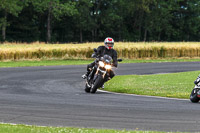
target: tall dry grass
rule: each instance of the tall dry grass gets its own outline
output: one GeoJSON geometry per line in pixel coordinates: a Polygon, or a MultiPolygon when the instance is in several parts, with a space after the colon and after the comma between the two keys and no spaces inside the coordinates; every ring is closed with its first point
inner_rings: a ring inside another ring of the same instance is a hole
{"type": "MultiPolygon", "coordinates": [[[[90,58],[90,57],[93,52],[93,48],[97,48],[99,46],[104,44],[102,43],[95,43],[73,44],[47,44],[41,43],[35,42],[37,43],[28,44],[24,44],[10,43],[0,44],[0,59],[1,61],[8,60],[18,60],[41,59],[85,59],[90,58]]],[[[165,42],[161,43],[157,42],[152,43],[138,42],[140,43],[117,42],[114,47],[117,51],[118,53],[118,57],[123,58],[131,59],[150,58],[190,58],[200,57],[200,42],[170,42],[172,43],[165,42]]]]}

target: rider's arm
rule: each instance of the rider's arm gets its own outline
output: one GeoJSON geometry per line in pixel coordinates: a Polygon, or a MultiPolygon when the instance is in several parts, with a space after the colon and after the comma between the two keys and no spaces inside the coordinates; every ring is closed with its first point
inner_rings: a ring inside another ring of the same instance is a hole
{"type": "Polygon", "coordinates": [[[117,57],[117,53],[114,49],[113,56],[113,66],[117,67],[118,65],[117,57]]]}
{"type": "Polygon", "coordinates": [[[102,46],[99,46],[97,49],[97,54],[100,55],[102,50],[102,46]]]}
{"type": "Polygon", "coordinates": [[[99,46],[97,49],[96,55],[98,56],[101,55],[102,51],[104,47],[105,46],[99,46]]]}

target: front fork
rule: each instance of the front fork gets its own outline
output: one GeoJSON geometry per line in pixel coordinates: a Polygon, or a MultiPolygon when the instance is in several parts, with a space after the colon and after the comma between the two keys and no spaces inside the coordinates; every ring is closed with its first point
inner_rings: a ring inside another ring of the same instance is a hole
{"type": "Polygon", "coordinates": [[[88,87],[92,87],[93,86],[95,81],[96,81],[97,78],[99,73],[103,74],[102,75],[103,81],[105,77],[107,72],[107,68],[105,71],[101,70],[98,66],[96,71],[95,73],[93,68],[92,71],[89,75],[87,80],[86,78],[86,84],[88,87]]]}
{"type": "Polygon", "coordinates": [[[102,74],[103,80],[107,72],[107,68],[105,71],[101,70],[98,66],[96,73],[95,72],[96,77],[99,72],[100,71],[103,75],[102,74]]]}
{"type": "Polygon", "coordinates": [[[93,84],[94,84],[94,83],[97,78],[99,72],[103,73],[102,74],[103,80],[107,72],[107,70],[105,71],[101,70],[98,66],[97,69],[95,73],[94,74],[94,69],[92,69],[92,71],[89,75],[87,80],[86,78],[86,83],[89,87],[90,86],[93,84]],[[92,79],[94,80],[91,80],[92,79]]]}

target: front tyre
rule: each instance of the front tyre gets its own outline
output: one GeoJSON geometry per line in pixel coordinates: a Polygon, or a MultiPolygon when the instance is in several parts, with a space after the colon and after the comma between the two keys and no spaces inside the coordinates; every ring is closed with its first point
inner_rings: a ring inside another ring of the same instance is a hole
{"type": "Polygon", "coordinates": [[[85,92],[90,93],[91,87],[88,87],[87,82],[85,85],[85,92]]]}
{"type": "Polygon", "coordinates": [[[200,99],[197,97],[197,93],[195,93],[195,89],[193,89],[190,96],[190,101],[194,103],[200,102],[199,101],[200,99]]]}
{"type": "Polygon", "coordinates": [[[102,75],[98,75],[97,79],[95,80],[94,84],[91,89],[91,93],[95,93],[97,90],[102,84],[103,83],[103,79],[102,75]]]}

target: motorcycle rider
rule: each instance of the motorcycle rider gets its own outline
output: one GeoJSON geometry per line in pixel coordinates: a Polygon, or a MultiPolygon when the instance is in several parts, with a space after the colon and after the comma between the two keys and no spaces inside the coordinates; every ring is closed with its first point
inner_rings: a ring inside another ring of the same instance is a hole
{"type": "MultiPolygon", "coordinates": [[[[110,37],[107,37],[104,41],[104,46],[99,46],[97,49],[96,56],[103,57],[104,55],[108,55],[112,57],[113,61],[113,64],[111,64],[115,67],[119,66],[118,65],[117,57],[117,53],[116,50],[113,49],[114,43],[114,39],[110,37]]],[[[87,78],[90,73],[90,72],[95,65],[95,61],[91,63],[92,64],[87,65],[87,70],[86,74],[82,75],[82,78],[85,79],[87,78]]],[[[108,79],[105,79],[105,82],[109,80],[115,76],[114,72],[111,69],[108,74],[110,75],[106,78],[108,79]]],[[[104,85],[101,87],[104,88],[104,85]]]]}

